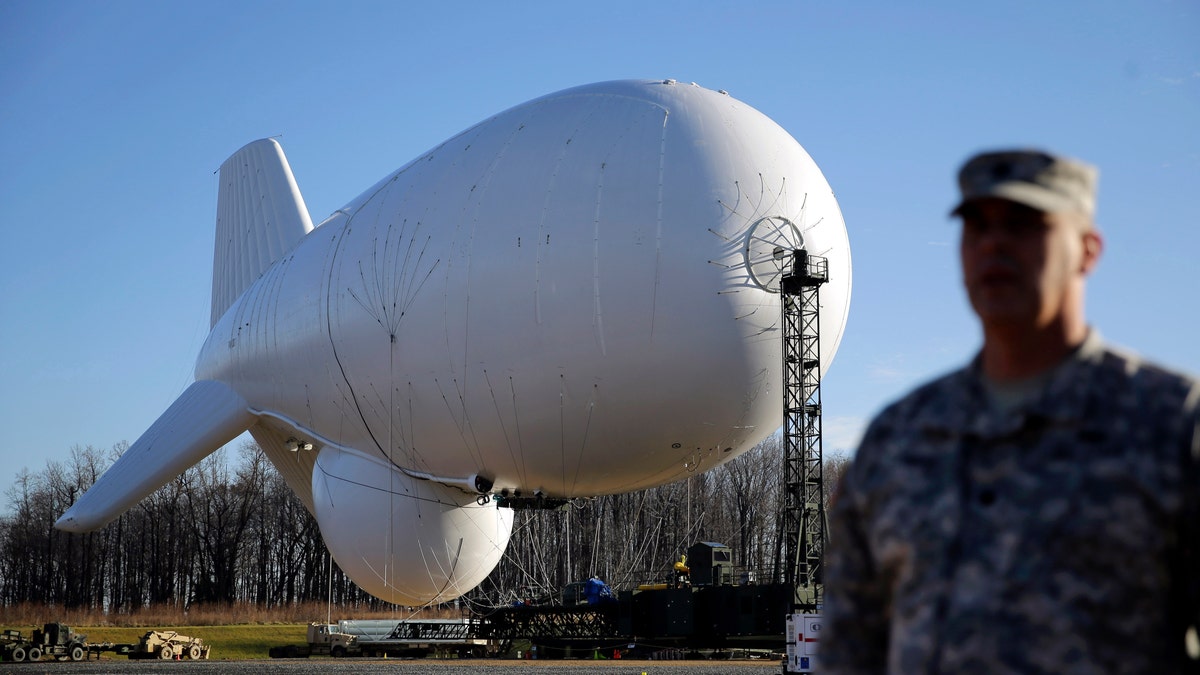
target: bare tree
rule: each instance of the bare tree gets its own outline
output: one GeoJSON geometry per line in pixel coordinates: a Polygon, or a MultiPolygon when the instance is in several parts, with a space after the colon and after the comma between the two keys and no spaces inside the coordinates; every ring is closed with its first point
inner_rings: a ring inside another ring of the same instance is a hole
{"type": "MultiPolygon", "coordinates": [[[[148,605],[246,601],[269,607],[328,598],[345,608],[377,608],[387,606],[356,587],[335,565],[323,543],[316,521],[253,443],[240,448],[236,456],[221,450],[161,488],[98,533],[72,534],[52,529],[55,519],[79,497],[128,446],[122,443],[106,453],[90,447],[74,448],[67,463],[50,462],[39,472],[21,471],[7,494],[9,514],[0,518],[0,607],[30,601],[130,612],[148,605]]],[[[782,440],[776,434],[745,454],[710,471],[649,490],[577,500],[559,509],[515,511],[512,538],[499,566],[468,599],[492,603],[548,597],[569,583],[597,575],[621,589],[670,578],[672,565],[697,541],[719,542],[732,548],[736,564],[756,571],[759,582],[773,580],[768,570],[782,544],[782,440]]],[[[826,499],[850,460],[839,453],[825,462],[826,499]]]]}

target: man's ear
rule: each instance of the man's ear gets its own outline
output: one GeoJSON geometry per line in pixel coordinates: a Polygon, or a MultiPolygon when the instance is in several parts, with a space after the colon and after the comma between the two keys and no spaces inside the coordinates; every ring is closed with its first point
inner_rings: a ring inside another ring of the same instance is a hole
{"type": "Polygon", "coordinates": [[[1089,229],[1083,233],[1083,255],[1082,255],[1080,272],[1085,275],[1090,274],[1097,264],[1103,251],[1103,237],[1094,229],[1089,229]]]}

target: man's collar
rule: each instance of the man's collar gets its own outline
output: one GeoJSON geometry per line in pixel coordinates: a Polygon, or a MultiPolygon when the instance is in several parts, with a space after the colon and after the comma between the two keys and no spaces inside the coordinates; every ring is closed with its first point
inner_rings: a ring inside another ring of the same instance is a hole
{"type": "Polygon", "coordinates": [[[997,411],[988,403],[980,352],[967,366],[948,377],[949,395],[955,397],[961,402],[935,419],[925,420],[925,428],[984,437],[997,437],[1015,433],[1035,417],[1049,423],[1060,424],[1082,419],[1084,411],[1094,386],[1091,365],[1099,362],[1106,348],[1098,330],[1090,328],[1084,341],[1051,370],[1040,394],[1032,398],[1028,404],[1006,412],[997,411]]]}

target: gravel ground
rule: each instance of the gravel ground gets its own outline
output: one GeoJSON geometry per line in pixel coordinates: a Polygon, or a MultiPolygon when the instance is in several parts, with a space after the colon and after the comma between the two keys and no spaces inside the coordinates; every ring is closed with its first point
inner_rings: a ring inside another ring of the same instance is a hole
{"type": "Polygon", "coordinates": [[[445,660],[361,659],[312,659],[245,661],[222,661],[218,660],[170,662],[117,659],[74,663],[46,661],[33,664],[0,663],[0,673],[55,673],[77,675],[124,673],[150,674],[155,673],[221,675],[277,675],[287,673],[315,674],[336,673],[397,673],[401,675],[452,675],[458,673],[505,675],[548,675],[554,673],[577,675],[766,675],[783,672],[778,661],[725,661],[557,660],[528,661],[506,660],[445,660]]]}

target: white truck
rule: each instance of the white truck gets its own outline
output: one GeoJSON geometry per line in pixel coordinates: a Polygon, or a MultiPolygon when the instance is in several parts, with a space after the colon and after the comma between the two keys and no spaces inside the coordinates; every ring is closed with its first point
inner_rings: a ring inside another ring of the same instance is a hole
{"type": "Polygon", "coordinates": [[[308,625],[306,635],[307,645],[288,645],[280,647],[272,647],[269,651],[270,658],[306,658],[316,655],[327,655],[337,658],[362,655],[362,651],[358,643],[358,636],[352,635],[338,631],[336,625],[323,624],[313,622],[308,625]]]}

